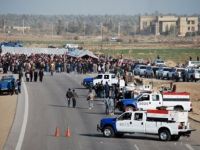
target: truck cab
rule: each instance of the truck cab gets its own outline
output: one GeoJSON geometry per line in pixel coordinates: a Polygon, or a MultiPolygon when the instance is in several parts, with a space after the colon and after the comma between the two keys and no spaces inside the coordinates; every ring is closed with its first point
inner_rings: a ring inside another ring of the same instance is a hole
{"type": "Polygon", "coordinates": [[[120,100],[117,104],[117,108],[121,111],[134,110],[141,109],[139,110],[155,109],[161,107],[167,107],[167,109],[172,110],[186,111],[190,111],[192,110],[190,98],[190,94],[186,92],[163,92],[162,94],[160,93],[142,93],[135,98],[131,99],[124,99],[120,100]]]}
{"type": "Polygon", "coordinates": [[[114,84],[119,84],[120,88],[124,87],[125,85],[125,81],[121,79],[118,79],[115,74],[110,73],[106,73],[104,74],[100,74],[96,76],[93,80],[93,86],[94,86],[99,83],[103,83],[101,84],[105,85],[107,81],[108,85],[109,83],[109,86],[112,86],[114,84]]]}
{"type": "Polygon", "coordinates": [[[100,124],[97,125],[97,130],[101,132],[102,132],[105,137],[111,137],[115,136],[120,137],[127,133],[140,133],[147,134],[158,135],[160,140],[163,141],[175,140],[179,140],[180,136],[186,136],[190,135],[192,130],[190,129],[188,121],[188,112],[182,112],[163,110],[148,110],[146,111],[128,111],[114,118],[105,118],[101,119],[100,124]]]}

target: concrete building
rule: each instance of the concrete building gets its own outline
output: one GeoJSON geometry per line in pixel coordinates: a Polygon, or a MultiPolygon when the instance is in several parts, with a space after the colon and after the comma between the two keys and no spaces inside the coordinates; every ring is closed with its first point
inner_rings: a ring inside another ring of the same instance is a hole
{"type": "Polygon", "coordinates": [[[145,31],[149,29],[149,27],[151,27],[154,23],[154,22],[156,19],[156,17],[152,16],[144,16],[140,17],[140,31],[145,31]]]}
{"type": "Polygon", "coordinates": [[[30,26],[13,26],[13,29],[19,31],[30,30],[30,26]]]}
{"type": "Polygon", "coordinates": [[[148,32],[156,35],[172,33],[173,31],[173,34],[181,36],[185,36],[188,33],[193,33],[198,31],[198,17],[186,17],[168,16],[156,16],[158,17],[150,16],[141,16],[140,19],[140,32],[143,33],[148,32]]]}
{"type": "Polygon", "coordinates": [[[178,32],[179,30],[179,36],[185,36],[187,32],[188,33],[191,33],[198,32],[198,17],[180,17],[178,21],[178,25],[179,29],[178,32]]]}

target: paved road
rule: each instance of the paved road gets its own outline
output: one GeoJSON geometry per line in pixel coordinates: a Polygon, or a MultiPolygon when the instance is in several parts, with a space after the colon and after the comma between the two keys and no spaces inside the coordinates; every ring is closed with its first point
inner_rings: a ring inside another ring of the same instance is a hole
{"type": "MultiPolygon", "coordinates": [[[[200,148],[199,140],[200,136],[199,131],[193,133],[192,137],[188,138],[182,138],[177,142],[159,142],[157,136],[149,136],[136,134],[134,135],[127,135],[123,138],[104,138],[101,133],[96,132],[96,126],[101,117],[105,117],[104,112],[104,106],[102,101],[95,101],[95,109],[91,110],[88,109],[87,101],[85,97],[88,91],[80,85],[81,77],[73,74],[69,75],[61,73],[53,76],[45,76],[43,83],[26,83],[28,91],[29,97],[29,111],[28,122],[23,143],[22,146],[22,150],[96,150],[109,149],[120,150],[124,149],[129,150],[172,150],[199,150],[200,148]],[[75,88],[79,96],[76,109],[65,107],[65,93],[68,88],[75,88]],[[61,129],[61,137],[55,137],[54,135],[56,126],[61,129]],[[65,137],[65,132],[68,126],[71,131],[71,137],[65,137]]],[[[193,124],[197,126],[199,125],[193,124]]]]}

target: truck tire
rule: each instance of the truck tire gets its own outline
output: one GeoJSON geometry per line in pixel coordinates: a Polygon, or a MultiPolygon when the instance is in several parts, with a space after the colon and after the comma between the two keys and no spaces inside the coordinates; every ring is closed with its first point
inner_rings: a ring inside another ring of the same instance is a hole
{"type": "Polygon", "coordinates": [[[159,131],[159,139],[162,141],[170,141],[171,139],[171,135],[169,131],[170,130],[164,129],[163,129],[159,131]]]}
{"type": "Polygon", "coordinates": [[[183,111],[184,110],[182,106],[176,106],[175,105],[174,110],[179,111],[183,111]]]}
{"type": "Polygon", "coordinates": [[[172,135],[171,138],[172,141],[178,141],[180,139],[180,135],[172,135]]]}
{"type": "Polygon", "coordinates": [[[114,131],[112,127],[111,126],[108,126],[104,127],[103,131],[103,135],[106,137],[113,137],[114,135],[114,131]]]}

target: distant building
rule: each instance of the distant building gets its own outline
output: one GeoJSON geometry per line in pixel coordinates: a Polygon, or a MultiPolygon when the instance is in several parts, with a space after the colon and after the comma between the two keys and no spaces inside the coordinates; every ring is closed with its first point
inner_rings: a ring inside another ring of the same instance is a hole
{"type": "Polygon", "coordinates": [[[187,32],[188,33],[191,33],[198,32],[198,23],[199,25],[198,21],[198,17],[180,17],[178,21],[179,32],[179,36],[185,36],[187,32]]]}
{"type": "Polygon", "coordinates": [[[198,26],[199,22],[198,21],[198,17],[185,17],[167,16],[141,16],[140,19],[140,33],[151,33],[156,35],[165,34],[171,32],[179,36],[184,36],[188,33],[193,33],[198,32],[198,26]]]}
{"type": "Polygon", "coordinates": [[[13,26],[13,29],[19,31],[26,31],[30,30],[30,26],[13,26]]]}
{"type": "Polygon", "coordinates": [[[154,23],[156,19],[156,17],[152,16],[143,16],[141,17],[140,18],[140,31],[143,32],[152,32],[151,28],[154,26],[154,23]]]}

